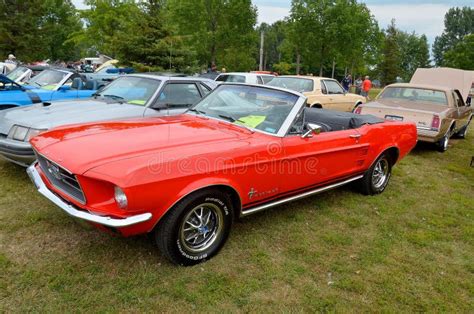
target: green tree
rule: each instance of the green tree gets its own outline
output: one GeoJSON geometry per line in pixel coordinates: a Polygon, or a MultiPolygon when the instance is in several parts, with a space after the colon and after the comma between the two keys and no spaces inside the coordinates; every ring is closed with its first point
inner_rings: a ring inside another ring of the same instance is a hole
{"type": "Polygon", "coordinates": [[[18,59],[25,62],[35,61],[49,58],[52,60],[66,60],[73,59],[76,55],[76,51],[72,45],[67,43],[67,39],[70,34],[80,29],[82,25],[74,7],[70,0],[63,1],[59,0],[4,0],[0,2],[0,54],[3,56],[10,53],[15,54],[18,59]]]}
{"type": "Polygon", "coordinates": [[[170,11],[171,19],[177,26],[178,33],[196,53],[198,61],[201,65],[209,65],[213,63],[231,70],[239,70],[246,71],[255,67],[255,61],[254,57],[257,38],[254,28],[256,23],[256,9],[249,0],[232,1],[224,0],[168,0],[168,7],[170,11]]]}
{"type": "Polygon", "coordinates": [[[456,68],[467,70],[474,70],[474,34],[471,34],[464,37],[464,39],[451,49],[444,54],[444,60],[443,64],[446,66],[456,68]]]}
{"type": "Polygon", "coordinates": [[[133,65],[143,70],[161,71],[165,70],[181,72],[189,72],[192,68],[194,56],[193,51],[184,46],[182,38],[176,34],[168,22],[169,17],[166,12],[165,1],[159,0],[148,0],[138,4],[139,10],[133,20],[129,21],[126,30],[120,30],[116,35],[118,43],[116,45],[117,57],[125,63],[133,65]]]}
{"type": "Polygon", "coordinates": [[[292,36],[289,40],[295,50],[297,59],[299,55],[307,66],[307,70],[311,72],[319,70],[319,74],[323,75],[325,68],[334,61],[347,69],[365,66],[368,55],[373,59],[375,50],[368,48],[379,43],[380,33],[376,22],[365,5],[353,0],[293,0],[289,22],[292,36]]]}
{"type": "MultiPolygon", "coordinates": [[[[259,37],[261,32],[264,32],[264,62],[263,66],[264,70],[269,70],[273,69],[273,65],[279,63],[282,59],[282,53],[281,49],[283,42],[285,39],[285,35],[287,24],[287,22],[283,21],[278,21],[270,25],[263,23],[257,28],[257,34],[259,37]]],[[[261,49],[260,48],[260,42],[258,42],[258,46],[257,50],[261,49]]],[[[255,57],[259,60],[259,54],[255,57]]]]}
{"type": "Polygon", "coordinates": [[[60,60],[65,61],[69,61],[74,60],[80,57],[80,52],[75,48],[74,44],[68,41],[69,35],[82,29],[82,24],[75,8],[70,0],[44,0],[42,4],[43,8],[43,14],[40,19],[41,41],[44,46],[46,55],[49,58],[54,61],[60,60]]]}
{"type": "Polygon", "coordinates": [[[450,9],[446,14],[444,20],[444,30],[442,34],[435,39],[432,50],[435,63],[438,65],[444,65],[444,54],[449,50],[455,47],[458,43],[462,41],[465,36],[474,33],[474,9],[470,7],[464,7],[462,8],[456,7],[450,9]]]}
{"type": "Polygon", "coordinates": [[[396,82],[397,78],[401,71],[400,67],[401,61],[401,53],[399,44],[398,40],[399,34],[395,24],[395,20],[392,20],[385,32],[385,36],[382,47],[382,53],[383,55],[381,63],[379,67],[382,82],[384,85],[389,84],[396,82]]]}
{"type": "Polygon", "coordinates": [[[418,36],[414,32],[410,34],[402,31],[397,31],[397,37],[398,47],[403,47],[403,49],[400,49],[400,71],[399,75],[404,81],[408,82],[411,78],[417,68],[425,68],[430,67],[430,62],[429,47],[427,39],[425,35],[418,36]]]}
{"type": "Polygon", "coordinates": [[[70,41],[83,49],[83,54],[94,55],[99,52],[114,57],[116,57],[119,50],[120,40],[118,35],[128,31],[132,23],[140,20],[141,14],[139,6],[132,0],[86,0],[85,4],[89,6],[89,9],[80,11],[81,18],[85,21],[86,27],[71,35],[70,41]]]}

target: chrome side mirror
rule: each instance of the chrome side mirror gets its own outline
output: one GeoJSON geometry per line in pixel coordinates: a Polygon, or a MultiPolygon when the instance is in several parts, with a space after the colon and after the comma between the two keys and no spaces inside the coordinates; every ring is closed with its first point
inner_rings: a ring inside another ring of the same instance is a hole
{"type": "Polygon", "coordinates": [[[311,123],[307,123],[306,126],[308,130],[300,137],[305,138],[310,138],[314,135],[320,134],[322,129],[322,128],[320,125],[311,123]]]}

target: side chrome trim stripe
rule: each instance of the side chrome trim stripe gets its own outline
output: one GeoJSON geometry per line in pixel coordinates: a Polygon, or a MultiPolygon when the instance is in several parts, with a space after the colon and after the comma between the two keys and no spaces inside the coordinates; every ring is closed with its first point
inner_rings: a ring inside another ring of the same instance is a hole
{"type": "Polygon", "coordinates": [[[317,194],[324,192],[328,190],[336,188],[354,181],[361,179],[364,175],[358,175],[358,176],[350,178],[341,182],[336,183],[326,186],[322,187],[300,194],[272,202],[245,210],[242,211],[240,216],[243,217],[253,214],[260,211],[268,209],[272,207],[278,206],[285,203],[297,200],[317,194]]]}

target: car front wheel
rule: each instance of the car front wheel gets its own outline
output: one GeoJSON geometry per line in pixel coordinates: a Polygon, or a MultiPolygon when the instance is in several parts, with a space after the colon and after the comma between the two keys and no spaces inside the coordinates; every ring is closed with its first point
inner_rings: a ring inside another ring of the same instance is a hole
{"type": "Polygon", "coordinates": [[[392,164],[390,157],[385,153],[380,156],[367,172],[365,173],[363,178],[359,182],[359,186],[362,193],[366,195],[372,195],[379,194],[383,192],[387,186],[391,177],[392,164]]]}
{"type": "Polygon", "coordinates": [[[468,132],[468,130],[471,120],[457,133],[456,132],[456,136],[460,138],[465,139],[468,132]]]}
{"type": "Polygon", "coordinates": [[[155,233],[155,239],[159,249],[171,262],[185,266],[194,265],[209,259],[219,251],[227,240],[231,227],[233,219],[233,214],[232,203],[228,195],[218,190],[209,190],[197,192],[187,197],[172,208],[160,222],[156,228],[155,233]]]}

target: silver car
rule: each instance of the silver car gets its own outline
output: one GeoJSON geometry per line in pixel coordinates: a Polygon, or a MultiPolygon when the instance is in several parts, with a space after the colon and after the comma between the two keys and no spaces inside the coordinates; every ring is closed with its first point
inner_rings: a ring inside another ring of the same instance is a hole
{"type": "Polygon", "coordinates": [[[142,74],[136,74],[120,77],[96,93],[93,98],[81,100],[65,101],[50,103],[41,103],[30,106],[11,109],[0,111],[0,156],[7,160],[26,167],[32,163],[36,158],[29,143],[30,139],[41,132],[52,128],[69,124],[76,124],[100,121],[178,114],[183,112],[192,105],[196,103],[213,90],[217,86],[215,81],[194,77],[170,77],[142,74]]]}

